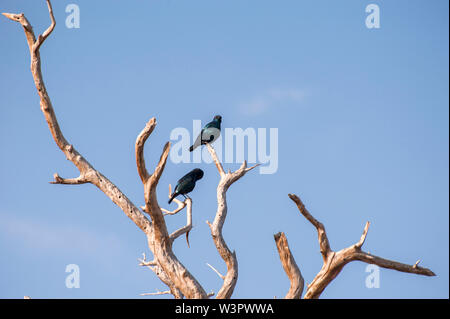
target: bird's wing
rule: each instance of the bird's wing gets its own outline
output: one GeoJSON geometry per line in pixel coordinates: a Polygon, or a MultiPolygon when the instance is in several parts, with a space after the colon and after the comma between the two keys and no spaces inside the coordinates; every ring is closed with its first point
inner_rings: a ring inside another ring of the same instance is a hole
{"type": "Polygon", "coordinates": [[[204,126],[204,129],[209,128],[215,128],[220,130],[220,127],[221,125],[219,121],[215,121],[215,120],[210,122],[204,126]]]}
{"type": "Polygon", "coordinates": [[[188,193],[188,192],[192,191],[195,186],[195,179],[191,176],[185,176],[179,180],[179,183],[177,184],[176,191],[182,194],[188,193]]]}
{"type": "Polygon", "coordinates": [[[177,186],[181,184],[183,184],[187,182],[193,181],[193,180],[195,181],[194,177],[189,173],[188,173],[178,180],[178,184],[177,186]]]}
{"type": "Polygon", "coordinates": [[[220,133],[220,131],[218,128],[214,127],[207,127],[209,128],[204,128],[202,131],[202,141],[209,142],[211,142],[215,140],[219,137],[220,133]]]}
{"type": "Polygon", "coordinates": [[[212,121],[208,123],[204,126],[204,129],[212,127],[216,127],[216,122],[214,121],[212,121]]]}
{"type": "Polygon", "coordinates": [[[194,147],[194,148],[201,145],[203,133],[204,131],[204,129],[202,129],[196,140],[193,145],[194,147]]]}

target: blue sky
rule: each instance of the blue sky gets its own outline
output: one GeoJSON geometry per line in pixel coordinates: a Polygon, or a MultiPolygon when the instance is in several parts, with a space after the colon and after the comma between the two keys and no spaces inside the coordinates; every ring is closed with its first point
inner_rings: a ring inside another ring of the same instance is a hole
{"type": "MultiPolygon", "coordinates": [[[[303,218],[286,195],[293,192],[301,197],[311,213],[325,225],[333,249],[338,250],[358,241],[366,221],[372,222],[364,249],[379,256],[413,264],[418,259],[438,275],[431,278],[381,269],[380,288],[366,289],[366,263],[350,262],[322,294],[323,298],[449,298],[449,228],[448,15],[448,1],[259,1],[73,1],[52,1],[58,26],[41,49],[43,75],[60,124],[67,139],[97,168],[138,205],[143,205],[143,190],[135,166],[134,141],[149,118],[155,116],[159,124],[145,146],[148,167],[154,166],[173,128],[182,127],[192,130],[192,120],[209,121],[216,114],[222,114],[224,128],[278,128],[278,172],[266,176],[253,170],[231,187],[228,193],[229,214],[223,232],[229,246],[236,251],[239,263],[239,277],[233,298],[271,298],[284,296],[290,286],[278,257],[272,234],[284,231],[306,282],[310,283],[322,265],[315,228],[303,218]],[[367,29],[365,7],[372,2],[380,6],[381,29],[367,29]],[[67,29],[65,6],[73,2],[80,7],[80,29],[67,29]]],[[[29,54],[23,30],[17,23],[0,18],[0,177],[0,298],[22,298],[25,294],[37,298],[146,298],[138,294],[167,289],[151,271],[137,265],[143,251],[150,255],[144,234],[103,194],[92,185],[66,186],[48,184],[55,172],[64,177],[78,176],[75,168],[55,145],[44,119],[29,68],[29,54]],[[67,264],[80,266],[80,288],[68,289],[65,285],[67,264]]],[[[208,291],[219,291],[221,279],[205,265],[209,263],[223,273],[226,267],[214,247],[206,221],[213,219],[216,209],[216,188],[219,178],[214,164],[175,164],[169,161],[159,184],[158,196],[164,204],[169,185],[195,166],[205,170],[205,175],[191,195],[194,201],[194,228],[190,234],[190,249],[182,238],[174,244],[175,254],[208,291]]],[[[0,12],[24,12],[38,34],[50,25],[45,1],[1,0],[0,12]]],[[[169,231],[185,223],[185,215],[167,217],[169,231]]],[[[236,169],[240,164],[226,164],[225,168],[236,169]]]]}

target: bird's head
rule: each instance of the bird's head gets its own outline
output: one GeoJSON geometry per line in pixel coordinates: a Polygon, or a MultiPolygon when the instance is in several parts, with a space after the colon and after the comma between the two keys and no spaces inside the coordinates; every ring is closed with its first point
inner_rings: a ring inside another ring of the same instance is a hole
{"type": "Polygon", "coordinates": [[[219,115],[216,115],[214,118],[214,120],[219,122],[220,124],[222,120],[222,117],[219,115]]]}
{"type": "Polygon", "coordinates": [[[192,172],[196,178],[196,180],[200,180],[204,175],[204,174],[203,170],[202,170],[198,168],[197,168],[192,171],[192,172]]]}

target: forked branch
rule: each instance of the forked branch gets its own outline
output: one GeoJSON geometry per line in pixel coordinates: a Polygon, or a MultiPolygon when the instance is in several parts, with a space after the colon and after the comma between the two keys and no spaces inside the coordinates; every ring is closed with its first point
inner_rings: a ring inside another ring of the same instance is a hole
{"type": "Polygon", "coordinates": [[[189,243],[189,233],[193,226],[192,225],[192,199],[190,198],[186,198],[185,201],[187,208],[187,212],[186,216],[187,220],[186,225],[182,227],[170,234],[170,239],[172,242],[181,235],[186,234],[186,239],[188,247],[190,246],[189,243]]]}
{"type": "Polygon", "coordinates": [[[245,160],[240,168],[234,172],[225,173],[222,164],[221,164],[213,147],[208,143],[206,145],[211,156],[219,172],[220,178],[219,184],[217,188],[217,199],[218,205],[216,214],[213,223],[207,222],[210,228],[212,237],[216,247],[220,255],[225,262],[227,267],[227,272],[224,278],[223,284],[216,296],[216,299],[226,299],[230,298],[234,290],[238,276],[238,265],[235,252],[230,250],[225,241],[222,233],[222,229],[227,215],[227,206],[226,193],[229,187],[236,181],[245,175],[249,171],[258,166],[260,164],[248,168],[245,160]]]}
{"type": "MultiPolygon", "coordinates": [[[[179,199],[175,198],[173,198],[173,203],[174,201],[177,205],[177,207],[175,210],[171,211],[165,209],[161,207],[162,212],[163,210],[164,215],[174,215],[176,214],[185,208],[187,204],[186,205],[186,201],[180,201],[179,199]]],[[[172,188],[170,184],[169,185],[169,196],[167,197],[171,198],[172,192],[172,188]]]]}
{"type": "MultiPolygon", "coordinates": [[[[357,260],[376,265],[380,267],[391,269],[404,272],[428,276],[436,276],[430,269],[419,267],[417,262],[413,265],[405,264],[375,256],[361,250],[367,236],[370,223],[366,223],[361,237],[358,242],[351,246],[336,252],[331,250],[328,238],[325,231],[323,224],[316,220],[308,211],[298,196],[289,193],[289,198],[296,204],[301,214],[317,229],[320,249],[324,262],[322,268],[308,287],[304,297],[306,299],[313,299],[318,298],[327,286],[340,272],[347,263],[357,260]]],[[[287,273],[296,271],[295,261],[294,264],[288,267],[287,273]]],[[[282,261],[284,267],[286,264],[280,254],[282,261]]]]}
{"type": "Polygon", "coordinates": [[[170,143],[166,143],[161,156],[153,173],[149,174],[146,168],[144,157],[144,145],[150,135],[153,131],[157,121],[153,118],[148,121],[136,141],[135,150],[138,173],[143,183],[144,189],[145,205],[142,209],[151,216],[152,224],[152,232],[147,234],[148,244],[155,257],[156,265],[151,268],[157,275],[170,289],[173,295],[177,298],[184,296],[187,298],[207,298],[207,295],[203,288],[196,279],[177,258],[173,252],[172,248],[172,244],[175,238],[188,231],[192,227],[189,223],[189,218],[191,221],[191,212],[192,202],[187,203],[188,209],[188,225],[172,234],[169,235],[163,213],[156,196],[156,188],[165,166],[168,156],[170,148],[170,143]]]}
{"type": "Polygon", "coordinates": [[[298,208],[301,214],[317,229],[320,251],[325,262],[328,257],[331,251],[329,241],[325,229],[324,225],[314,218],[309,212],[306,208],[302,201],[297,196],[292,194],[288,194],[289,198],[294,201],[298,208]]]}

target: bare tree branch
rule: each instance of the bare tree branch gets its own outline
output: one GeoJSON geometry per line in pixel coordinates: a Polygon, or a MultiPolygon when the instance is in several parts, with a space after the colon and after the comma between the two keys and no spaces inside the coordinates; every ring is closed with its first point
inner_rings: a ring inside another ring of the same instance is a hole
{"type": "Polygon", "coordinates": [[[158,278],[165,284],[169,287],[171,293],[176,299],[180,299],[184,298],[184,296],[180,289],[178,289],[160,266],[156,260],[147,261],[145,253],[143,253],[143,258],[141,259],[137,259],[139,260],[139,264],[140,266],[144,266],[148,268],[153,271],[158,278]]]}
{"type": "MultiPolygon", "coordinates": [[[[175,210],[171,211],[165,209],[161,207],[161,209],[164,213],[164,215],[175,215],[186,207],[186,201],[181,201],[176,198],[173,199],[173,200],[178,206],[175,210]]],[[[172,193],[172,189],[170,183],[169,185],[169,198],[171,198],[172,193]]]]}
{"type": "Polygon", "coordinates": [[[208,263],[205,264],[210,267],[222,280],[225,280],[225,276],[222,275],[218,270],[208,263]]]}
{"type": "MultiPolygon", "coordinates": [[[[189,243],[189,238],[188,240],[189,233],[193,226],[192,225],[192,199],[188,198],[184,200],[186,201],[181,201],[174,197],[173,201],[177,203],[178,207],[175,210],[171,211],[161,208],[161,209],[164,213],[164,215],[172,215],[176,214],[182,210],[187,206],[187,222],[186,226],[182,227],[176,231],[174,232],[169,236],[172,243],[177,238],[181,235],[185,233],[186,235],[186,239],[188,247],[190,246],[189,243]]],[[[169,193],[168,197],[171,198],[172,192],[172,188],[170,184],[169,185],[169,193]]]]}
{"type": "Polygon", "coordinates": [[[90,163],[66,140],[60,128],[42,76],[40,55],[38,49],[54,29],[55,24],[50,2],[47,0],[52,24],[44,33],[37,42],[31,25],[23,14],[16,14],[4,13],[3,15],[12,20],[18,22],[23,26],[30,51],[31,59],[31,70],[37,91],[39,93],[41,109],[44,115],[53,138],[60,149],[73,164],[77,167],[80,172],[80,177],[73,179],[64,179],[55,174],[54,176],[56,184],[80,184],[88,182],[96,186],[110,198],[116,205],[120,207],[131,220],[141,229],[145,232],[149,232],[151,223],[129,199],[110,181],[98,171],[94,169],[90,163]]]}
{"type": "Polygon", "coordinates": [[[37,51],[54,29],[56,25],[56,22],[53,13],[52,6],[49,0],[46,0],[51,20],[51,24],[48,28],[42,35],[38,36],[38,38],[34,45],[33,46],[33,51],[37,51]]]}
{"type": "Polygon", "coordinates": [[[227,299],[231,297],[238,278],[238,265],[235,251],[231,252],[224,239],[222,234],[222,230],[227,214],[227,208],[226,193],[228,189],[232,184],[258,165],[248,168],[245,161],[237,171],[225,173],[225,172],[221,164],[213,147],[209,143],[206,144],[211,156],[215,163],[220,175],[220,181],[217,190],[217,196],[218,208],[213,223],[207,222],[210,228],[212,237],[216,247],[220,255],[227,265],[227,272],[225,276],[223,285],[217,294],[215,299],[227,299]]]}
{"type": "Polygon", "coordinates": [[[223,177],[225,176],[225,172],[221,163],[218,158],[216,153],[213,147],[208,142],[206,145],[211,156],[218,170],[220,176],[223,177]]]}
{"type": "Polygon", "coordinates": [[[146,183],[150,175],[149,174],[146,168],[145,163],[144,154],[143,156],[145,142],[153,131],[156,126],[156,118],[151,118],[146,124],[144,128],[138,136],[136,140],[135,147],[135,151],[136,161],[138,173],[143,183],[146,183]]]}
{"type": "Polygon", "coordinates": [[[146,259],[146,255],[147,254],[143,253],[143,257],[141,260],[139,257],[138,261],[140,262],[139,265],[142,266],[156,266],[157,264],[158,263],[154,260],[148,261],[146,259]]]}
{"type": "Polygon", "coordinates": [[[65,179],[56,174],[54,176],[54,184],[77,184],[90,183],[96,186],[118,206],[122,209],[125,213],[147,236],[149,247],[155,257],[155,262],[150,267],[169,288],[176,298],[207,298],[207,294],[198,282],[178,260],[172,250],[172,242],[169,237],[163,215],[156,198],[156,187],[163,171],[170,149],[170,143],[166,143],[163,152],[154,172],[150,175],[146,170],[143,155],[144,144],[156,125],[156,120],[152,118],[138,137],[136,143],[136,157],[138,172],[144,185],[145,205],[145,211],[152,217],[152,222],[110,181],[92,166],[65,138],[60,128],[49,96],[44,83],[41,70],[40,47],[52,32],[56,25],[50,0],[46,0],[52,22],[49,28],[36,40],[33,29],[24,14],[18,14],[4,13],[3,15],[12,20],[18,22],[23,26],[31,56],[31,70],[40,101],[41,109],[44,115],[53,138],[58,146],[65,155],[78,169],[81,175],[77,178],[65,179]]]}
{"type": "Polygon", "coordinates": [[[78,185],[86,183],[88,183],[88,181],[85,176],[82,175],[78,176],[80,177],[67,179],[60,177],[56,172],[53,177],[54,177],[54,181],[51,181],[48,183],[53,184],[61,184],[74,185],[78,185]]]}
{"type": "Polygon", "coordinates": [[[386,259],[360,251],[362,252],[356,252],[353,256],[354,260],[358,260],[367,263],[376,265],[383,268],[391,269],[403,272],[416,274],[420,275],[431,276],[437,276],[434,272],[427,268],[419,267],[417,261],[415,264],[411,265],[406,264],[386,259]]]}
{"type": "Polygon", "coordinates": [[[293,194],[288,194],[289,198],[295,202],[301,214],[311,223],[312,223],[317,230],[320,248],[320,251],[323,257],[324,261],[327,259],[329,254],[331,250],[328,238],[325,229],[324,225],[314,218],[309,212],[304,205],[300,198],[293,194]]]}
{"type": "Polygon", "coordinates": [[[288,292],[285,297],[285,299],[300,299],[304,288],[304,280],[302,275],[289,248],[287,238],[283,232],[280,232],[276,234],[275,233],[274,237],[280,258],[283,267],[290,281],[290,288],[288,292]]]}
{"type": "Polygon", "coordinates": [[[363,233],[359,241],[355,245],[356,248],[361,248],[364,243],[367,236],[370,224],[370,222],[367,222],[363,231],[363,233]]]}
{"type": "Polygon", "coordinates": [[[192,225],[192,199],[188,198],[185,201],[185,202],[187,206],[187,221],[186,225],[175,231],[170,235],[170,239],[172,242],[181,235],[186,234],[186,239],[188,247],[190,246],[189,243],[188,237],[189,233],[193,226],[192,225]]]}
{"type": "Polygon", "coordinates": [[[289,198],[294,201],[302,215],[315,226],[318,232],[320,247],[324,262],[322,268],[308,287],[304,297],[306,299],[313,299],[318,298],[327,286],[340,272],[347,263],[357,260],[367,263],[376,265],[380,267],[391,269],[403,272],[411,273],[428,276],[436,276],[431,270],[424,268],[418,266],[418,261],[413,265],[409,265],[386,259],[372,255],[361,250],[367,236],[370,223],[366,223],[362,236],[357,243],[349,247],[336,252],[332,251],[323,225],[312,216],[305,207],[299,197],[293,194],[289,194],[289,198]]]}
{"type": "Polygon", "coordinates": [[[143,157],[143,151],[144,145],[156,125],[156,121],[151,119],[137,138],[135,147],[138,171],[144,186],[145,207],[142,209],[151,216],[152,222],[152,232],[147,234],[148,244],[154,255],[157,265],[151,268],[158,276],[170,289],[176,298],[183,296],[187,298],[207,298],[207,295],[203,288],[195,278],[176,257],[173,252],[172,247],[173,240],[178,236],[178,233],[184,233],[188,226],[177,233],[171,238],[168,232],[163,213],[158,203],[156,192],[156,188],[165,166],[170,149],[170,143],[166,143],[159,161],[153,173],[150,175],[145,167],[145,161],[143,157]]]}
{"type": "Polygon", "coordinates": [[[154,295],[160,295],[171,294],[173,293],[169,290],[170,291],[159,291],[151,293],[144,293],[140,294],[141,296],[154,295]]]}

